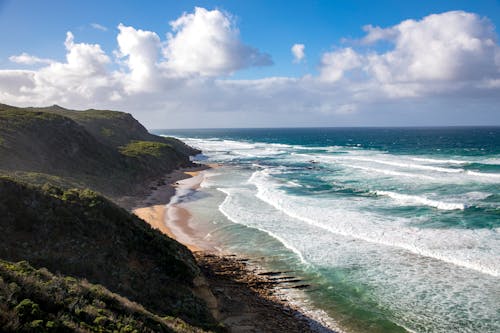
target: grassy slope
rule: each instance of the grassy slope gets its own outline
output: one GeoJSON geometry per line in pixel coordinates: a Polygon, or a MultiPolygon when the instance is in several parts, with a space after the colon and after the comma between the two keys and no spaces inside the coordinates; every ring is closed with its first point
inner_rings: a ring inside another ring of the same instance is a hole
{"type": "Polygon", "coordinates": [[[105,110],[97,110],[93,109],[82,111],[74,111],[65,109],[56,105],[55,106],[40,108],[27,108],[28,110],[39,111],[61,115],[70,118],[84,127],[90,133],[102,142],[114,147],[124,146],[132,141],[150,141],[166,143],[171,145],[179,152],[185,155],[192,155],[198,152],[185,144],[181,141],[174,138],[169,138],[161,137],[151,134],[136,120],[130,114],[122,112],[105,110]]]}
{"type": "Polygon", "coordinates": [[[47,108],[19,108],[0,104],[0,173],[11,178],[0,177],[0,258],[10,261],[0,263],[0,316],[1,330],[30,330],[29,326],[36,325],[54,331],[64,330],[64,320],[71,328],[99,331],[103,328],[127,332],[129,324],[138,331],[146,331],[152,326],[167,330],[173,326],[159,317],[172,316],[181,327],[190,327],[183,320],[194,326],[206,329],[217,327],[205,304],[192,293],[192,280],[200,272],[191,254],[184,246],[156,231],[143,221],[87,188],[91,188],[109,196],[134,194],[136,184],[144,183],[180,166],[190,165],[189,156],[198,152],[176,139],[159,137],[151,134],[129,114],[111,111],[71,111],[55,106],[47,108]],[[43,267],[62,276],[54,276],[46,270],[36,271],[23,264],[19,266],[10,263],[25,260],[35,267],[43,267]],[[124,297],[140,304],[138,312],[133,315],[124,297]],[[24,314],[30,309],[45,316],[41,319],[24,314]],[[67,304],[64,295],[78,299],[77,303],[67,304]],[[103,297],[115,305],[103,306],[103,297]],[[113,298],[125,300],[123,304],[117,305],[113,298]],[[103,314],[107,318],[93,317],[96,313],[103,314]],[[41,187],[27,184],[46,184],[41,187]],[[124,311],[130,316],[122,317],[124,311]],[[93,287],[92,283],[104,286],[93,287]],[[56,325],[56,330],[47,326],[56,325]]]}
{"type": "Polygon", "coordinates": [[[145,309],[140,305],[112,292],[101,286],[92,284],[84,280],[55,275],[44,269],[35,269],[26,262],[13,263],[8,261],[0,260],[0,326],[3,332],[71,332],[75,331],[86,332],[202,332],[203,330],[192,326],[177,318],[169,317],[160,317],[145,309]]]}
{"type": "Polygon", "coordinates": [[[51,186],[39,187],[21,184],[10,179],[0,178],[0,250],[0,258],[14,262],[26,260],[35,267],[45,267],[50,271],[85,279],[92,283],[98,283],[110,290],[144,306],[147,310],[161,316],[177,316],[193,325],[209,329],[215,324],[203,302],[194,296],[191,290],[193,278],[199,274],[199,270],[191,253],[184,246],[153,229],[143,221],[90,190],[62,190],[51,186]]]}
{"type": "Polygon", "coordinates": [[[132,194],[143,184],[181,166],[190,165],[189,156],[198,152],[176,139],[159,137],[151,134],[129,114],[123,112],[90,110],[86,111],[72,111],[55,106],[47,108],[19,108],[0,104],[0,172],[17,179],[39,184],[48,182],[65,187],[89,187],[109,196],[117,196],[125,194],[132,194]],[[126,154],[130,147],[145,145],[161,145],[164,149],[157,149],[156,154],[136,149],[136,154],[126,154]]]}

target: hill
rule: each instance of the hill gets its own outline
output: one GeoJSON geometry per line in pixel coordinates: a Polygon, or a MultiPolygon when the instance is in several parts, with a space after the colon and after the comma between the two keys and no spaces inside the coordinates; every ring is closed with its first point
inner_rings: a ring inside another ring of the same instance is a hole
{"type": "Polygon", "coordinates": [[[114,111],[98,110],[74,111],[55,106],[44,108],[21,108],[0,104],[0,174],[8,175],[13,178],[37,184],[51,183],[64,188],[76,187],[81,188],[89,187],[110,197],[136,193],[144,184],[161,176],[179,167],[192,165],[188,157],[199,152],[176,139],[152,135],[136,120],[130,114],[114,111]]]}
{"type": "Polygon", "coordinates": [[[201,329],[191,326],[178,318],[170,317],[160,317],[148,311],[138,304],[111,292],[102,286],[92,284],[87,281],[66,276],[54,275],[44,268],[38,270],[32,267],[26,262],[13,263],[8,261],[0,260],[0,326],[4,332],[92,332],[206,332],[201,329]]]}
{"type": "Polygon", "coordinates": [[[107,199],[136,193],[148,183],[179,167],[192,166],[189,156],[200,152],[175,139],[159,137],[151,134],[129,114],[121,112],[92,110],[74,111],[55,106],[44,108],[21,108],[0,104],[0,243],[0,331],[47,331],[192,332],[220,329],[202,300],[194,295],[194,280],[201,273],[191,252],[181,244],[153,229],[145,222],[107,199]]]}
{"type": "MultiPolygon", "coordinates": [[[[146,316],[146,312],[159,317],[171,316],[180,318],[190,324],[205,329],[216,327],[216,323],[211,316],[205,304],[193,294],[193,279],[201,273],[190,251],[182,245],[153,229],[145,222],[92,191],[75,189],[65,190],[49,185],[42,187],[24,184],[5,178],[0,178],[0,258],[12,262],[25,260],[35,267],[78,279],[84,279],[93,284],[100,284],[110,291],[140,304],[145,310],[138,316],[146,316]]],[[[14,311],[26,298],[37,304],[45,312],[61,311],[73,318],[75,313],[56,306],[69,306],[66,301],[57,298],[67,289],[77,288],[77,293],[88,294],[93,287],[78,282],[66,283],[67,279],[54,280],[49,273],[37,273],[26,267],[32,276],[27,280],[18,276],[22,265],[8,270],[10,263],[2,263],[3,275],[0,285],[0,299],[10,292],[10,281],[17,280],[16,300],[7,304],[8,312],[14,311]],[[55,290],[42,280],[56,282],[55,290]],[[30,291],[34,286],[42,289],[38,292],[30,291]],[[64,284],[58,288],[57,280],[64,284]]],[[[90,300],[98,294],[85,298],[79,306],[85,308],[84,304],[94,303],[90,300]]],[[[111,297],[107,291],[103,291],[106,297],[111,297]]],[[[81,299],[76,294],[70,298],[81,299]]]]}

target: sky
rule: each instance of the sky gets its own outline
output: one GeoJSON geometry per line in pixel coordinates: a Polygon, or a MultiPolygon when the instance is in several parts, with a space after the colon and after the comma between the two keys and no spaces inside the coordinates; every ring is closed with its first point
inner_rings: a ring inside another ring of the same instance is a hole
{"type": "Polygon", "coordinates": [[[244,1],[126,1],[0,0],[0,102],[18,106],[45,106],[54,104],[73,109],[110,109],[130,112],[148,128],[301,127],[352,126],[433,126],[500,125],[500,46],[498,38],[500,22],[500,1],[487,0],[465,1],[313,1],[248,0],[244,1]]]}

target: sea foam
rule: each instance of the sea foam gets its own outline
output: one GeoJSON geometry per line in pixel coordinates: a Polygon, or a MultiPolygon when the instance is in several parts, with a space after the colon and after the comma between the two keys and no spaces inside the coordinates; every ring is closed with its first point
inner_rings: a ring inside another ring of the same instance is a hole
{"type": "Polygon", "coordinates": [[[387,196],[402,204],[412,204],[423,205],[433,207],[438,209],[447,210],[464,210],[466,207],[466,205],[462,203],[445,202],[436,200],[429,199],[423,196],[411,195],[404,194],[388,191],[374,191],[375,195],[387,196]]]}
{"type": "Polygon", "coordinates": [[[500,258],[493,253],[500,253],[500,234],[490,230],[442,229],[422,229],[415,227],[410,227],[411,220],[399,219],[390,219],[372,214],[368,215],[360,212],[349,201],[335,200],[321,202],[321,199],[302,198],[287,196],[272,179],[270,170],[261,170],[253,173],[248,181],[257,187],[257,197],[267,203],[291,217],[321,228],[329,232],[365,241],[399,248],[421,256],[425,256],[471,269],[494,276],[500,276],[500,258]],[[314,211],[309,207],[315,207],[314,211]]]}

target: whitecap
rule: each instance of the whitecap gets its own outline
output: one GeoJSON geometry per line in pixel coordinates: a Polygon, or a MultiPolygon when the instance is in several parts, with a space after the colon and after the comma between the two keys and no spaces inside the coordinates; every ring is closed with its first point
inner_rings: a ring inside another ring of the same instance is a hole
{"type": "Polygon", "coordinates": [[[462,203],[446,202],[437,200],[433,200],[428,198],[424,196],[410,195],[389,191],[378,190],[373,192],[377,195],[387,196],[404,205],[410,204],[414,204],[428,206],[443,210],[462,210],[466,209],[466,205],[462,203]]]}

